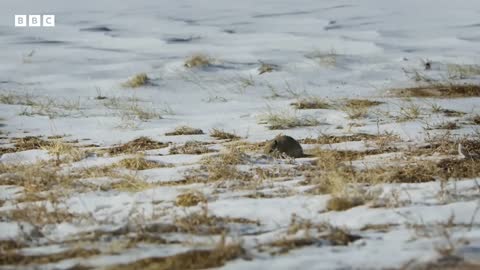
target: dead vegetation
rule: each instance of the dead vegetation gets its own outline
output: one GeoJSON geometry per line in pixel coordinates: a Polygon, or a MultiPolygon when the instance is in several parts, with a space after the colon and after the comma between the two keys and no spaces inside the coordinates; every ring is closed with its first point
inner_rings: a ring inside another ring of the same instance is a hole
{"type": "Polygon", "coordinates": [[[256,226],[256,227],[260,226],[260,222],[244,218],[221,217],[213,215],[209,215],[205,206],[203,211],[199,213],[193,213],[181,218],[175,219],[175,225],[178,231],[186,232],[187,233],[201,235],[222,234],[229,233],[231,224],[240,224],[256,226]]]}
{"type": "Polygon", "coordinates": [[[280,239],[267,243],[259,245],[257,249],[262,252],[268,252],[272,255],[279,255],[287,253],[292,250],[308,246],[316,245],[319,246],[327,245],[338,246],[345,246],[360,239],[360,236],[352,234],[345,229],[335,227],[325,223],[319,224],[314,224],[307,222],[302,225],[301,229],[304,233],[304,237],[292,237],[288,235],[280,239]]]}
{"type": "Polygon", "coordinates": [[[142,151],[158,149],[163,148],[168,146],[169,145],[162,142],[155,141],[147,137],[139,137],[127,143],[113,147],[107,150],[107,151],[110,155],[129,154],[134,154],[142,151]]]}
{"type": "Polygon", "coordinates": [[[206,202],[207,198],[202,193],[198,192],[190,191],[192,192],[188,192],[178,195],[176,198],[176,202],[174,203],[178,206],[187,207],[198,205],[199,203],[206,202]]]}
{"type": "Polygon", "coordinates": [[[343,211],[364,204],[364,202],[361,198],[357,197],[356,198],[342,197],[332,197],[327,203],[326,207],[327,211],[343,211]]]}
{"type": "Polygon", "coordinates": [[[190,68],[202,68],[207,67],[212,65],[213,60],[210,56],[203,54],[194,54],[186,59],[184,65],[185,67],[190,68]]]}
{"type": "Polygon", "coordinates": [[[184,179],[180,181],[162,183],[166,185],[173,185],[197,183],[202,183],[222,181],[233,180],[240,180],[236,183],[239,185],[243,185],[253,179],[253,176],[250,172],[238,169],[236,165],[243,164],[248,162],[249,156],[238,149],[232,147],[218,154],[203,157],[200,162],[201,167],[188,170],[185,173],[184,179]]]}
{"type": "Polygon", "coordinates": [[[309,97],[307,98],[302,98],[290,104],[291,105],[296,109],[327,109],[331,108],[331,106],[328,102],[323,99],[316,97],[309,97]]]}
{"type": "Polygon", "coordinates": [[[30,265],[45,264],[59,262],[63,260],[78,258],[79,259],[86,259],[93,256],[99,255],[101,252],[96,249],[78,248],[74,248],[66,251],[52,254],[32,255],[31,256],[23,254],[16,252],[9,252],[1,254],[0,259],[0,265],[30,265]]]}
{"type": "Polygon", "coordinates": [[[59,224],[65,222],[71,222],[74,220],[78,220],[86,218],[86,216],[79,215],[73,214],[69,212],[65,209],[59,208],[54,204],[49,208],[47,203],[37,203],[33,202],[25,205],[20,208],[2,212],[2,216],[8,220],[18,222],[24,222],[32,224],[40,228],[48,224],[59,224]]]}
{"type": "Polygon", "coordinates": [[[202,142],[196,141],[189,141],[182,145],[176,145],[172,146],[169,150],[169,154],[183,154],[198,155],[207,153],[216,152],[216,150],[211,149],[208,147],[209,143],[202,142]]]}
{"type": "Polygon", "coordinates": [[[138,155],[136,156],[131,158],[127,158],[120,161],[118,164],[120,166],[130,170],[144,170],[149,169],[166,167],[170,167],[171,165],[160,163],[158,162],[145,159],[142,155],[138,155]]]}
{"type": "Polygon", "coordinates": [[[448,78],[454,80],[459,80],[466,79],[480,75],[480,66],[478,65],[469,65],[451,64],[447,64],[447,70],[448,78]]]}
{"type": "Polygon", "coordinates": [[[151,80],[150,79],[147,75],[146,73],[140,73],[133,76],[133,77],[124,83],[121,85],[125,87],[136,88],[141,87],[149,84],[151,80]]]}
{"type": "Polygon", "coordinates": [[[279,70],[279,67],[276,65],[267,63],[260,61],[260,67],[258,69],[259,75],[266,73],[268,73],[279,70]]]}
{"type": "Polygon", "coordinates": [[[245,256],[246,254],[245,250],[238,244],[227,245],[222,243],[213,249],[207,250],[208,249],[193,250],[166,257],[158,257],[142,259],[129,264],[117,265],[107,268],[110,270],[136,269],[153,270],[191,270],[213,268],[223,266],[226,262],[245,256]]]}
{"type": "Polygon", "coordinates": [[[453,98],[472,97],[476,97],[480,96],[480,85],[464,83],[465,84],[447,83],[433,83],[430,84],[408,88],[397,89],[393,89],[392,92],[394,95],[402,97],[420,97],[427,98],[425,97],[436,98],[453,98]]]}
{"type": "Polygon", "coordinates": [[[345,101],[338,107],[347,114],[350,119],[357,119],[366,117],[368,113],[370,108],[374,106],[377,106],[383,103],[383,102],[378,101],[374,101],[366,99],[350,99],[345,101]]]}
{"type": "Polygon", "coordinates": [[[368,141],[381,140],[384,138],[388,137],[388,140],[393,141],[399,140],[393,135],[389,136],[388,134],[382,135],[378,135],[363,133],[357,133],[350,135],[331,135],[323,134],[315,138],[305,138],[298,141],[304,144],[333,144],[345,142],[362,141],[368,141]]]}
{"type": "Polygon", "coordinates": [[[476,125],[480,125],[480,115],[477,114],[477,115],[472,116],[470,119],[472,122],[473,123],[476,125]]]}
{"type": "Polygon", "coordinates": [[[240,139],[240,137],[232,133],[226,132],[226,131],[214,128],[214,129],[211,130],[210,135],[210,136],[220,140],[236,140],[240,139]]]}
{"type": "Polygon", "coordinates": [[[47,162],[39,162],[35,164],[6,164],[0,163],[0,185],[15,185],[23,187],[26,194],[31,193],[33,194],[44,191],[48,191],[64,187],[72,186],[74,183],[74,178],[59,173],[59,168],[47,162]]]}
{"type": "Polygon", "coordinates": [[[316,118],[309,116],[301,116],[296,113],[288,111],[279,112],[275,112],[269,111],[259,117],[259,123],[267,125],[269,129],[273,130],[284,129],[288,129],[298,127],[315,126],[319,124],[319,122],[316,118]]]}
{"type": "Polygon", "coordinates": [[[176,128],[175,129],[174,131],[165,133],[166,136],[170,136],[185,135],[200,135],[205,133],[200,129],[193,128],[188,126],[180,126],[176,128]]]}

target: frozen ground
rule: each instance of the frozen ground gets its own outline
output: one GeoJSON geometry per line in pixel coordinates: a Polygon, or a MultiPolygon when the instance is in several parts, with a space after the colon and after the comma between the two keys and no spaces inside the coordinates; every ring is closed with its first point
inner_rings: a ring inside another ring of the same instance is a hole
{"type": "Polygon", "coordinates": [[[0,269],[79,269],[102,268],[193,269],[215,267],[230,269],[409,269],[436,262],[480,263],[480,177],[474,160],[469,168],[446,179],[434,174],[431,181],[400,180],[347,184],[330,192],[312,192],[322,185],[323,165],[316,161],[321,151],[370,153],[337,164],[362,170],[385,166],[446,160],[462,160],[449,140],[479,140],[480,95],[445,98],[398,98],[390,89],[415,86],[430,81],[449,84],[480,83],[480,2],[472,0],[411,0],[395,1],[375,0],[224,1],[82,0],[1,0],[0,7],[0,132],[3,152],[0,161],[0,269]],[[293,160],[275,159],[262,155],[262,143],[281,133],[300,139],[304,150],[313,156],[293,160]],[[13,28],[13,14],[56,14],[56,28],[13,28]],[[268,115],[314,120],[313,125],[269,130],[268,115]],[[131,151],[111,152],[109,148],[145,136],[166,145],[131,151]],[[361,197],[363,202],[343,211],[332,211],[326,206],[332,197],[361,197]],[[290,103],[321,98],[330,107],[296,111],[290,103]],[[209,55],[210,66],[186,68],[185,59],[196,54],[209,55]],[[198,255],[189,266],[175,263],[191,250],[214,250],[213,256],[198,255]],[[367,133],[373,136],[359,139],[315,142],[304,140],[331,135],[337,137],[367,133]],[[134,89],[123,84],[138,73],[147,73],[150,83],[134,89]],[[184,125],[203,130],[204,134],[167,136],[168,132],[184,125]],[[348,99],[365,99],[382,102],[368,108],[347,107],[348,99]],[[151,161],[152,167],[131,169],[121,161],[127,158],[151,161]],[[216,128],[241,137],[234,141],[218,139],[209,134],[216,128]],[[177,201],[185,193],[200,197],[200,204],[186,207],[177,201]],[[27,136],[40,137],[42,142],[20,147],[15,139],[27,136]],[[173,151],[190,141],[197,141],[198,153],[173,151]],[[242,251],[230,256],[218,251],[230,245],[241,246],[242,251]],[[259,75],[261,62],[270,65],[274,71],[259,75]],[[241,149],[240,159],[232,163],[227,159],[241,149]],[[169,264],[146,258],[173,258],[169,264]],[[343,234],[343,242],[333,237],[339,229],[343,234]],[[199,258],[218,263],[198,264],[199,258]],[[453,122],[454,128],[441,128],[453,122]],[[217,153],[227,156],[215,160],[217,153]],[[448,149],[437,147],[446,143],[448,149]]]}

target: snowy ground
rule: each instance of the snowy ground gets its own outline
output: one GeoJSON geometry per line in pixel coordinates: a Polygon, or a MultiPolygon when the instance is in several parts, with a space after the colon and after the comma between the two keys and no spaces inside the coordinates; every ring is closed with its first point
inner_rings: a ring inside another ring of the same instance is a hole
{"type": "Polygon", "coordinates": [[[480,83],[480,2],[472,0],[405,0],[396,2],[383,0],[211,1],[95,0],[71,1],[57,0],[1,0],[0,7],[0,139],[3,149],[0,163],[0,269],[84,269],[97,268],[198,269],[216,267],[224,269],[402,269],[461,258],[463,264],[480,263],[480,176],[476,166],[480,163],[459,157],[454,140],[480,141],[480,95],[443,98],[401,98],[392,94],[394,89],[425,84],[429,79],[437,83],[480,83]],[[355,159],[338,163],[338,169],[349,165],[360,171],[388,165],[423,164],[449,159],[471,166],[450,174],[447,180],[436,173],[431,181],[400,180],[343,184],[330,192],[312,192],[321,186],[325,168],[317,160],[320,151],[361,152],[355,159]],[[262,143],[281,133],[297,138],[310,156],[296,159],[276,159],[262,155],[262,143]],[[13,28],[13,14],[56,14],[56,28],[13,28]],[[313,125],[269,130],[268,116],[287,116],[298,121],[313,120],[313,125]],[[142,136],[164,143],[147,149],[108,150],[142,136]],[[361,197],[363,202],[343,211],[329,211],[328,202],[337,197],[361,197]],[[329,104],[328,108],[294,110],[293,102],[321,99],[329,104]],[[190,68],[184,65],[186,58],[200,53],[210,57],[209,66],[190,68]],[[139,73],[147,73],[150,82],[135,89],[124,85],[126,81],[139,73]],[[181,125],[203,130],[203,134],[166,136],[181,125]],[[365,99],[381,102],[367,108],[347,107],[348,99],[365,99]],[[211,133],[215,128],[241,137],[237,140],[214,138],[211,133]],[[150,161],[151,167],[133,169],[121,161],[129,158],[137,162],[150,161]],[[181,206],[181,194],[195,195],[199,202],[192,206],[181,206]],[[174,150],[193,140],[198,153],[174,150]],[[15,139],[33,135],[37,143],[20,146],[15,139]],[[182,255],[199,250],[214,250],[191,259],[182,255]],[[326,143],[311,140],[329,135],[340,140],[326,143]],[[341,137],[366,133],[373,136],[347,140],[341,137]],[[272,72],[258,74],[263,62],[272,67],[272,72]],[[224,250],[239,247],[229,256],[224,250]],[[177,261],[193,261],[188,267],[177,261]],[[200,264],[199,259],[217,263],[200,264]],[[447,149],[437,146],[447,142],[447,149]]]}

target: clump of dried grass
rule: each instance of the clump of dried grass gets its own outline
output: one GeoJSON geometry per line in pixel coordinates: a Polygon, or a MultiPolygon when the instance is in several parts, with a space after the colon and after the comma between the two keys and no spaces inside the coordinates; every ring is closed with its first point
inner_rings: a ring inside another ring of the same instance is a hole
{"type": "Polygon", "coordinates": [[[120,161],[118,164],[120,166],[130,170],[143,170],[157,168],[168,167],[169,165],[149,160],[147,160],[141,155],[137,155],[137,156],[130,158],[126,158],[120,161]]]}
{"type": "Polygon", "coordinates": [[[175,219],[175,225],[179,231],[195,234],[201,235],[212,234],[220,234],[229,232],[229,224],[243,224],[256,226],[260,226],[260,222],[244,218],[221,217],[213,215],[209,215],[205,207],[202,212],[198,213],[193,213],[181,218],[175,219]]]}
{"type": "Polygon", "coordinates": [[[378,101],[374,101],[366,99],[350,99],[345,101],[340,105],[340,109],[346,113],[350,119],[356,119],[366,117],[370,108],[374,106],[377,106],[383,103],[383,102],[378,101]]]}
{"type": "Polygon", "coordinates": [[[336,197],[332,197],[327,203],[326,207],[327,211],[343,211],[357,206],[362,205],[366,202],[359,197],[345,197],[347,196],[342,197],[334,196],[336,197]]]}
{"type": "Polygon", "coordinates": [[[259,75],[266,73],[269,73],[277,70],[280,68],[277,65],[265,63],[260,61],[260,67],[258,69],[259,75]]]}
{"type": "Polygon", "coordinates": [[[175,129],[174,131],[165,133],[166,136],[187,135],[200,135],[205,133],[200,129],[193,128],[188,126],[180,126],[176,128],[175,129]]]}
{"type": "Polygon", "coordinates": [[[217,151],[209,148],[207,147],[208,143],[205,143],[197,141],[189,141],[185,143],[185,144],[177,146],[177,145],[173,146],[169,149],[169,153],[172,154],[187,154],[198,155],[217,151]]]}
{"type": "Polygon", "coordinates": [[[215,268],[223,266],[226,262],[245,256],[246,252],[239,244],[235,244],[227,245],[222,243],[213,249],[209,250],[205,249],[197,250],[193,250],[166,257],[158,257],[141,259],[131,263],[114,266],[107,268],[111,270],[135,269],[152,270],[185,270],[206,269],[215,268]]]}
{"type": "Polygon", "coordinates": [[[121,85],[125,86],[123,87],[137,88],[143,86],[144,86],[150,83],[150,78],[148,77],[146,73],[140,73],[138,74],[137,74],[130,79],[121,85]]]}
{"type": "Polygon", "coordinates": [[[297,127],[314,126],[319,124],[319,121],[313,117],[309,116],[300,116],[295,113],[288,111],[278,112],[274,112],[270,111],[260,116],[260,124],[266,124],[270,130],[287,129],[297,127]]]}
{"type": "Polygon", "coordinates": [[[213,60],[210,56],[203,54],[194,54],[186,59],[184,65],[185,67],[190,68],[203,68],[212,65],[213,60]]]}
{"type": "Polygon", "coordinates": [[[112,155],[125,154],[133,154],[142,151],[157,149],[163,148],[169,146],[166,144],[161,142],[155,141],[147,137],[139,137],[127,143],[113,147],[109,149],[108,148],[108,153],[112,155]]]}
{"type": "Polygon", "coordinates": [[[190,191],[179,195],[176,198],[176,202],[174,203],[178,206],[188,207],[198,205],[199,203],[206,202],[207,198],[202,194],[203,193],[190,191]]]}
{"type": "Polygon", "coordinates": [[[413,87],[409,88],[395,89],[392,90],[392,93],[397,96],[404,97],[421,97],[444,98],[453,98],[472,97],[476,97],[480,96],[480,85],[466,83],[462,84],[448,83],[434,83],[426,85],[413,87]]]}
{"type": "Polygon", "coordinates": [[[310,97],[306,98],[302,98],[290,104],[297,109],[327,109],[331,108],[331,106],[328,102],[321,98],[315,97],[310,97]]]}
{"type": "Polygon", "coordinates": [[[478,76],[480,75],[480,66],[478,65],[469,65],[451,64],[447,64],[447,71],[449,79],[466,79],[471,77],[478,76]]]}
{"type": "Polygon", "coordinates": [[[73,259],[84,259],[101,254],[101,253],[98,249],[88,248],[74,248],[62,252],[50,254],[34,255],[28,255],[17,252],[13,252],[3,253],[0,257],[0,265],[37,265],[53,263],[59,262],[64,260],[73,259]]]}
{"type": "Polygon", "coordinates": [[[240,137],[232,133],[226,132],[226,131],[214,128],[214,129],[211,130],[210,135],[212,137],[223,140],[235,140],[240,139],[240,137]]]}
{"type": "Polygon", "coordinates": [[[0,184],[5,185],[15,185],[23,187],[25,193],[36,193],[44,191],[49,191],[54,189],[58,189],[62,187],[67,187],[73,185],[74,179],[65,174],[61,174],[58,167],[46,162],[38,162],[34,164],[6,164],[0,163],[0,184]]]}

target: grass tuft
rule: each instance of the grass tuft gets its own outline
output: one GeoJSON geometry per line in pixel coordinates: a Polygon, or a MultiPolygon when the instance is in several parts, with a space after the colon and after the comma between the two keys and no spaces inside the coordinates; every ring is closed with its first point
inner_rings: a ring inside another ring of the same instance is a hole
{"type": "Polygon", "coordinates": [[[188,126],[180,126],[176,128],[175,129],[174,131],[165,133],[166,136],[170,136],[185,135],[200,135],[205,133],[200,129],[196,129],[188,126]]]}
{"type": "Polygon", "coordinates": [[[350,119],[357,119],[361,118],[366,117],[370,108],[370,107],[377,106],[383,103],[383,102],[367,100],[368,99],[349,99],[351,100],[347,100],[340,105],[340,109],[347,113],[347,114],[350,119]]]}
{"type": "Polygon", "coordinates": [[[127,158],[122,160],[117,164],[120,166],[130,170],[144,170],[148,169],[157,168],[168,167],[168,165],[149,160],[146,160],[142,155],[138,155],[138,156],[131,158],[127,158]]]}
{"type": "Polygon", "coordinates": [[[212,65],[213,60],[210,56],[203,54],[194,54],[186,59],[184,65],[185,67],[190,68],[203,68],[212,65]]]}
{"type": "Polygon", "coordinates": [[[327,109],[331,108],[331,105],[326,101],[320,98],[316,97],[310,97],[308,98],[303,98],[298,100],[290,104],[296,109],[327,109]]]}
{"type": "Polygon", "coordinates": [[[296,127],[315,126],[319,124],[319,121],[313,117],[309,116],[300,116],[295,113],[289,111],[279,112],[274,112],[270,111],[260,116],[260,124],[266,124],[269,129],[273,130],[284,129],[288,129],[296,127]]]}
{"type": "Polygon", "coordinates": [[[150,79],[147,75],[146,73],[140,73],[133,76],[133,77],[121,85],[125,86],[123,87],[137,88],[149,84],[151,80],[150,79]]]}
{"type": "Polygon", "coordinates": [[[327,203],[326,209],[329,211],[343,211],[363,204],[365,202],[364,201],[358,198],[337,197],[332,197],[327,203]]]}
{"type": "Polygon", "coordinates": [[[408,88],[398,89],[393,89],[392,92],[394,95],[402,97],[421,97],[444,98],[451,98],[474,97],[480,97],[480,85],[464,83],[465,84],[445,83],[433,83],[424,86],[420,86],[408,88]]]}
{"type": "Polygon", "coordinates": [[[238,244],[227,245],[223,244],[219,244],[216,248],[210,250],[202,249],[189,251],[166,257],[158,257],[142,259],[135,261],[136,262],[121,265],[117,265],[107,268],[110,270],[136,269],[151,270],[186,270],[207,269],[221,267],[227,262],[243,256],[246,254],[245,250],[238,244]]]}
{"type": "Polygon", "coordinates": [[[197,141],[189,141],[184,144],[179,146],[172,146],[169,150],[169,154],[181,154],[198,155],[217,151],[209,148],[207,147],[208,143],[201,142],[197,141]]]}
{"type": "Polygon", "coordinates": [[[235,140],[240,139],[240,137],[232,133],[229,133],[223,130],[217,129],[215,128],[211,130],[210,135],[212,137],[222,140],[235,140]]]}
{"type": "Polygon", "coordinates": [[[127,154],[134,154],[140,151],[143,151],[163,148],[169,146],[166,144],[161,142],[155,141],[147,137],[140,137],[138,138],[133,140],[129,142],[122,145],[116,146],[109,149],[108,148],[108,153],[112,155],[127,154]]]}
{"type": "Polygon", "coordinates": [[[178,206],[187,207],[198,205],[199,203],[206,202],[207,200],[205,196],[202,193],[198,192],[188,192],[178,195],[176,198],[176,202],[174,203],[178,206]]]}

